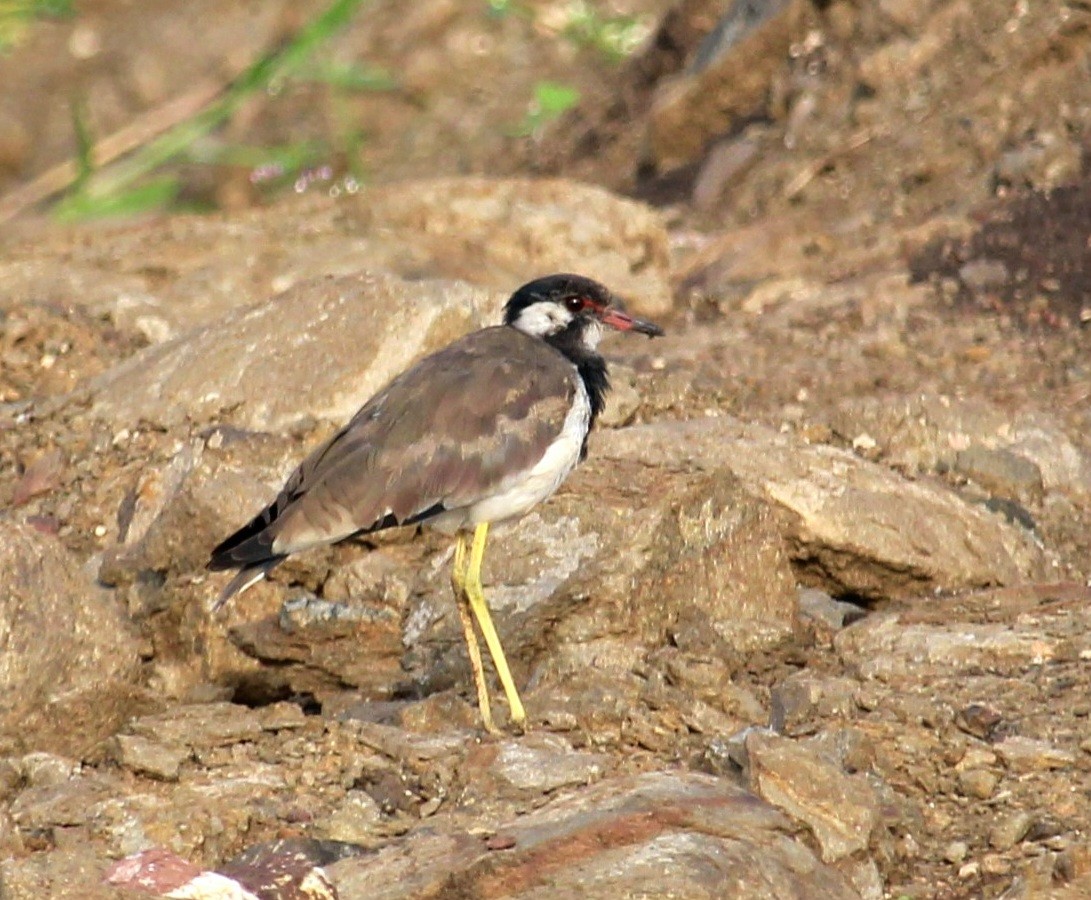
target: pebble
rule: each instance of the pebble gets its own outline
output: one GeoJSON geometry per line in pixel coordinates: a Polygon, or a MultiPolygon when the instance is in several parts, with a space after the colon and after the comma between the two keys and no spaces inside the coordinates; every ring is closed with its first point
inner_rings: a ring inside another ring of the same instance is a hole
{"type": "Polygon", "coordinates": [[[182,765],[190,756],[189,749],[181,744],[165,744],[138,735],[120,734],[115,736],[112,755],[117,763],[135,773],[147,775],[165,781],[176,781],[179,777],[182,765]]]}
{"type": "Polygon", "coordinates": [[[1055,747],[1047,741],[1018,736],[1012,736],[995,745],[994,748],[1007,768],[1018,773],[1024,773],[1068,767],[1075,763],[1075,758],[1073,753],[1055,747]]]}
{"type": "Polygon", "coordinates": [[[344,799],[330,815],[316,825],[317,830],[321,832],[327,839],[359,844],[365,844],[374,836],[376,825],[380,822],[382,815],[379,805],[369,794],[361,790],[350,790],[344,799]]]}
{"type": "Polygon", "coordinates": [[[1002,856],[995,854],[990,854],[983,858],[981,862],[981,868],[984,873],[988,875],[1004,875],[1011,871],[1012,864],[1011,861],[1002,856]]]}
{"type": "Polygon", "coordinates": [[[58,755],[45,752],[33,752],[21,757],[19,769],[28,786],[37,787],[60,784],[69,780],[75,775],[79,768],[78,763],[71,759],[58,755]]]}
{"type": "Polygon", "coordinates": [[[953,864],[961,863],[965,858],[969,849],[968,844],[964,841],[953,841],[947,845],[944,851],[944,859],[953,864]]]}
{"type": "Polygon", "coordinates": [[[1029,813],[1019,810],[1008,814],[995,823],[990,830],[988,839],[990,846],[997,850],[1003,851],[1011,848],[1025,837],[1033,824],[1033,820],[1029,813]]]}
{"type": "Polygon", "coordinates": [[[959,772],[959,791],[965,796],[981,799],[987,799],[992,796],[999,781],[999,776],[994,772],[984,769],[972,769],[959,772]]]}
{"type": "Polygon", "coordinates": [[[958,877],[961,879],[969,879],[977,876],[981,867],[979,862],[975,861],[972,861],[961,866],[958,872],[958,877]]]}

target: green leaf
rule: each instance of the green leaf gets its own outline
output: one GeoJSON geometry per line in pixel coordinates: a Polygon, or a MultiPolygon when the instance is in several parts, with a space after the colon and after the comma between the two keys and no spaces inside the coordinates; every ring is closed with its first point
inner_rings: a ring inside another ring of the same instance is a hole
{"type": "Polygon", "coordinates": [[[105,196],[96,196],[83,193],[77,193],[65,198],[53,210],[57,218],[67,222],[115,216],[133,216],[164,208],[174,202],[180,190],[180,181],[172,176],[156,179],[129,190],[116,192],[105,196]]]}

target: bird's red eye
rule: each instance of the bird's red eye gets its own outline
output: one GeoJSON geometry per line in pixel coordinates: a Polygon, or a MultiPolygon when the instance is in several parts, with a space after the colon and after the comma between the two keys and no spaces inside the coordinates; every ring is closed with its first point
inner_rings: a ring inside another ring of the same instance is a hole
{"type": "Polygon", "coordinates": [[[568,310],[573,313],[579,312],[584,308],[585,302],[581,297],[570,297],[565,300],[565,305],[568,310]]]}

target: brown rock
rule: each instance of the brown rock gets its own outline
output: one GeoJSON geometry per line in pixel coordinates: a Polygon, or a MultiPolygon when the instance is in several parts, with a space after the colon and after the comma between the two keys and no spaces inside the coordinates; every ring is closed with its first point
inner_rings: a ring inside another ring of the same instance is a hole
{"type": "Polygon", "coordinates": [[[137,641],[123,612],[109,593],[96,587],[55,540],[11,521],[0,523],[0,582],[5,586],[0,601],[0,632],[4,646],[0,661],[0,747],[48,750],[78,756],[111,731],[143,701],[137,684],[139,660],[137,641]]]}
{"type": "Polygon", "coordinates": [[[783,508],[789,514],[783,525],[793,557],[813,577],[821,577],[844,592],[885,598],[918,594],[932,587],[957,587],[1020,581],[1044,568],[1043,554],[1027,534],[996,516],[966,503],[946,489],[922,482],[908,481],[896,473],[829,446],[799,444],[787,436],[728,418],[709,418],[680,423],[660,423],[600,434],[591,451],[608,459],[622,459],[654,466],[681,466],[704,471],[731,471],[745,486],[783,508]]]}
{"type": "Polygon", "coordinates": [[[347,860],[329,865],[326,870],[343,897],[364,895],[382,900],[444,894],[485,897],[516,896],[534,898],[577,896],[601,900],[643,893],[670,871],[670,890],[680,896],[710,896],[756,900],[851,898],[857,895],[843,876],[818,861],[805,846],[790,836],[790,826],[781,814],[725,780],[694,774],[657,772],[605,781],[502,825],[488,842],[460,834],[439,835],[421,832],[387,845],[371,857],[347,860]]]}
{"type": "Polygon", "coordinates": [[[633,310],[649,316],[663,315],[671,309],[672,298],[667,276],[669,258],[666,232],[658,215],[648,206],[615,196],[595,186],[557,179],[440,178],[431,180],[378,187],[361,196],[358,213],[368,232],[381,232],[403,247],[403,251],[429,259],[426,268],[443,277],[456,278],[509,293],[523,282],[550,271],[579,271],[605,283],[627,300],[633,310]]]}
{"type": "Polygon", "coordinates": [[[116,762],[134,772],[169,781],[173,781],[178,779],[182,763],[190,756],[190,752],[185,746],[158,743],[139,736],[120,734],[113,737],[113,755],[116,762]]]}
{"type": "Polygon", "coordinates": [[[424,282],[410,283],[385,275],[365,275],[306,282],[253,308],[232,311],[220,321],[144,351],[92,382],[93,414],[122,428],[143,419],[161,425],[208,421],[230,409],[232,422],[251,429],[280,429],[309,416],[340,422],[348,419],[364,401],[424,352],[436,349],[473,327],[497,321],[501,299],[456,283],[424,282]]]}
{"type": "Polygon", "coordinates": [[[878,800],[863,776],[850,776],[809,752],[792,740],[754,730],[746,739],[749,780],[756,793],[791,816],[806,823],[818,842],[824,862],[833,862],[868,847],[872,831],[879,821],[878,800]]]}
{"type": "Polygon", "coordinates": [[[564,787],[591,783],[601,778],[608,766],[609,758],[601,754],[575,751],[569,741],[560,735],[532,733],[518,740],[509,740],[498,744],[484,745],[471,752],[463,765],[464,776],[477,787],[483,783],[493,783],[499,792],[536,795],[552,792],[564,787]]]}
{"type": "Polygon", "coordinates": [[[1032,630],[1015,630],[1006,624],[953,622],[945,625],[904,622],[899,615],[880,614],[872,616],[841,631],[834,639],[834,644],[842,659],[863,677],[889,678],[917,673],[926,665],[932,673],[942,672],[949,674],[985,668],[1005,672],[1022,672],[1028,667],[1056,657],[1064,658],[1071,653],[1067,641],[1032,630]]]}
{"type": "Polygon", "coordinates": [[[432,295],[422,277],[462,280],[506,295],[527,280],[552,271],[578,269],[606,283],[630,300],[634,311],[659,316],[671,307],[666,232],[657,214],[647,206],[571,180],[448,178],[383,185],[337,199],[290,197],[274,206],[229,216],[177,216],[132,228],[96,229],[93,241],[76,235],[61,266],[34,241],[10,250],[0,262],[0,282],[6,287],[0,305],[44,301],[78,305],[95,317],[107,317],[119,328],[157,345],[313,280],[356,276],[362,271],[395,273],[411,280],[410,290],[432,295]],[[139,260],[139,265],[119,268],[118,260],[139,260]]]}
{"type": "Polygon", "coordinates": [[[734,5],[702,46],[706,58],[700,58],[688,73],[659,82],[648,124],[648,137],[652,158],[660,171],[667,171],[696,160],[710,139],[728,133],[737,122],[762,110],[768,101],[774,76],[784,65],[790,43],[800,37],[805,23],[806,4],[789,0],[771,0],[765,4],[734,5]]]}

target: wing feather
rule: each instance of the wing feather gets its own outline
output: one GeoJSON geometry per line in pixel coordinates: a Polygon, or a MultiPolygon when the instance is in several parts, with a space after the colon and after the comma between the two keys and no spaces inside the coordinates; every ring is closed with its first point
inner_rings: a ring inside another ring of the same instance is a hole
{"type": "Polygon", "coordinates": [[[287,554],[306,547],[339,540],[356,533],[408,522],[423,515],[468,506],[492,494],[511,472],[533,467],[560,432],[577,387],[577,373],[564,356],[543,342],[511,328],[501,326],[476,332],[427,358],[394,380],[359,410],[350,422],[301,464],[267,512],[269,520],[264,531],[274,553],[287,554]]]}

